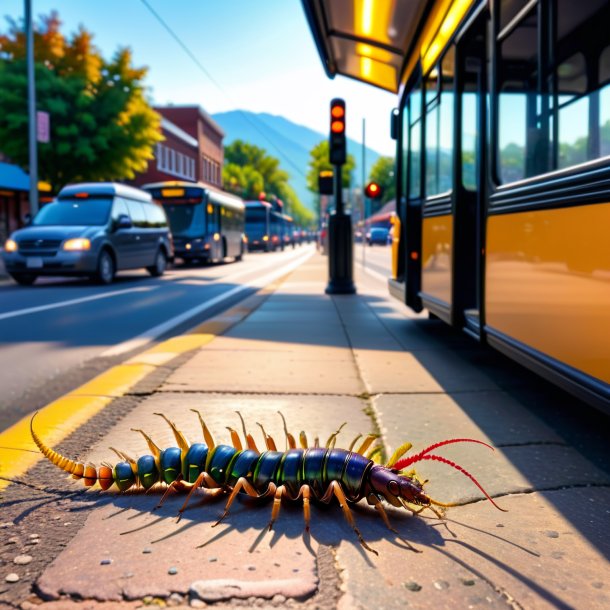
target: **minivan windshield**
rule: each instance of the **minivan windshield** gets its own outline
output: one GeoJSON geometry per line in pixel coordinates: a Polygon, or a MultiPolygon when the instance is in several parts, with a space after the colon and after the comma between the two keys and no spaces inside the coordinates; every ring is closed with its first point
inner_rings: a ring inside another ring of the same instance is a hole
{"type": "Polygon", "coordinates": [[[42,208],[31,223],[36,226],[104,226],[108,221],[112,202],[112,198],[96,198],[94,199],[64,199],[47,204],[42,208]]]}

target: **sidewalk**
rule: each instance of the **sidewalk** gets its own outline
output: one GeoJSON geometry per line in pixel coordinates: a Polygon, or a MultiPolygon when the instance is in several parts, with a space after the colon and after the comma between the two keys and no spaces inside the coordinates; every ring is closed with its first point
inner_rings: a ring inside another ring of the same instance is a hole
{"type": "MultiPolygon", "coordinates": [[[[346,448],[357,434],[381,433],[386,457],[407,440],[413,443],[412,453],[444,438],[477,438],[498,447],[494,454],[480,445],[450,445],[436,452],[468,469],[507,512],[497,511],[465,476],[443,464],[421,461],[416,470],[430,481],[425,490],[435,499],[463,504],[449,510],[446,526],[427,511],[417,518],[402,510],[387,508],[398,535],[388,530],[375,512],[364,505],[353,510],[359,530],[378,556],[363,549],[336,504],[329,510],[312,507],[311,536],[304,535],[301,503],[283,505],[272,532],[266,530],[272,506],[236,502],[224,523],[212,529],[225,504],[194,500],[178,525],[174,518],[185,497],[170,497],[161,509],[153,512],[158,496],[98,494],[84,525],[38,580],[37,587],[46,599],[58,599],[41,607],[51,610],[83,607],[67,597],[111,602],[124,602],[111,607],[135,608],[161,597],[167,603],[203,607],[205,603],[246,604],[265,607],[365,609],[472,607],[511,608],[610,608],[608,552],[597,539],[609,520],[610,480],[528,412],[517,396],[528,392],[519,376],[482,353],[470,340],[409,311],[388,296],[384,284],[365,273],[357,273],[357,296],[326,296],[327,259],[316,254],[280,284],[251,314],[174,367],[119,400],[138,404],[121,419],[109,416],[103,436],[82,459],[94,462],[115,461],[109,445],[134,456],[149,453],[142,438],[130,429],[143,428],[162,448],[176,445],[170,431],[156,413],[168,414],[192,442],[202,440],[194,408],[201,410],[217,443],[229,443],[228,425],[241,432],[238,409],[260,448],[262,436],[256,421],[285,449],[281,410],[293,435],[305,430],[311,443],[316,435],[324,442],[345,421],[337,446],[346,448]],[[401,537],[421,552],[408,550],[401,537]]],[[[71,520],[64,510],[76,510],[71,499],[59,499],[51,506],[55,527],[71,520]]],[[[53,466],[46,466],[52,477],[59,478],[53,466]]]]}

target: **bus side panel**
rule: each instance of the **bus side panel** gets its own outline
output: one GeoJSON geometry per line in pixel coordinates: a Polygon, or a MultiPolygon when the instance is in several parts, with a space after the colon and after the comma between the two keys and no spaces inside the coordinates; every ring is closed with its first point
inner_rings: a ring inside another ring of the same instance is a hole
{"type": "Polygon", "coordinates": [[[422,252],[422,298],[429,296],[450,306],[452,282],[451,272],[452,268],[452,255],[453,215],[443,215],[441,216],[426,217],[423,219],[422,252]]]}
{"type": "Polygon", "coordinates": [[[610,248],[608,244],[608,228],[610,224],[610,203],[549,210],[542,210],[489,216],[487,231],[486,288],[486,325],[528,346],[606,383],[610,383],[610,248]]]}

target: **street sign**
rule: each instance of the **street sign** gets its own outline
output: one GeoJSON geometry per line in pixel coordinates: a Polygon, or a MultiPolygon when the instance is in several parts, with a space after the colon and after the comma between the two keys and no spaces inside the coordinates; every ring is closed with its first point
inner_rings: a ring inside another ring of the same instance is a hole
{"type": "Polygon", "coordinates": [[[50,143],[50,116],[48,112],[41,111],[37,111],[36,115],[37,117],[37,141],[41,143],[50,143]]]}

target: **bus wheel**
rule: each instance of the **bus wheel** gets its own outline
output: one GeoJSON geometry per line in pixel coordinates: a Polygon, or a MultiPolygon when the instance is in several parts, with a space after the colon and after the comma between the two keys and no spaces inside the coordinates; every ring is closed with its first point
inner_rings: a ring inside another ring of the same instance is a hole
{"type": "Polygon", "coordinates": [[[235,257],[235,262],[239,262],[243,260],[244,250],[243,242],[240,247],[240,251],[238,255],[236,256],[235,257]]]}

